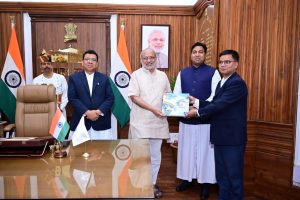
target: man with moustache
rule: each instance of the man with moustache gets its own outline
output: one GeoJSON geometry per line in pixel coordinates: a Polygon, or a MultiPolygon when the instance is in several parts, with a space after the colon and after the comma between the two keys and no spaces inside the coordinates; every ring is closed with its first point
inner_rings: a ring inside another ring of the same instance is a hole
{"type": "Polygon", "coordinates": [[[33,79],[33,84],[40,85],[48,85],[52,84],[56,89],[56,94],[58,98],[57,100],[58,100],[59,107],[63,113],[66,118],[66,110],[65,108],[68,102],[68,98],[67,94],[68,88],[67,82],[64,76],[53,72],[53,68],[51,60],[51,56],[44,49],[39,58],[40,60],[40,67],[42,74],[33,79]]]}
{"type": "MultiPolygon", "coordinates": [[[[181,118],[179,124],[178,147],[177,174],[177,178],[182,179],[182,183],[176,187],[176,191],[180,192],[186,190],[193,185],[192,179],[196,179],[201,185],[201,190],[200,194],[201,200],[208,199],[210,184],[216,183],[215,171],[214,152],[213,146],[210,142],[210,126],[209,121],[198,118],[181,118]]],[[[221,79],[220,75],[217,69],[206,64],[205,63],[205,59],[207,51],[207,46],[197,41],[191,48],[191,59],[192,65],[187,67],[180,71],[177,77],[174,89],[174,93],[187,93],[201,100],[211,100],[214,95],[217,84],[221,79]]]]}
{"type": "Polygon", "coordinates": [[[152,169],[152,177],[154,188],[154,194],[155,198],[160,198],[163,196],[163,192],[159,188],[156,183],[161,161],[161,150],[162,140],[169,138],[169,131],[167,119],[161,111],[163,96],[166,92],[171,92],[170,85],[167,75],[163,72],[156,69],[156,55],[153,49],[147,48],[142,51],[140,55],[140,60],[143,67],[137,70],[132,73],[128,91],[128,95],[133,102],[130,116],[129,139],[149,139],[150,152],[152,169]]]}

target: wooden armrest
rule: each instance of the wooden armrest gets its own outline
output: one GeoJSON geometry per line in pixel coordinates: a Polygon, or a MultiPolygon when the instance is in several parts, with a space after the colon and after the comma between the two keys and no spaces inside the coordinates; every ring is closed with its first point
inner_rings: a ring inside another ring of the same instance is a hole
{"type": "Polygon", "coordinates": [[[9,124],[5,126],[3,130],[5,131],[3,132],[8,132],[13,130],[16,126],[15,124],[9,124]]]}

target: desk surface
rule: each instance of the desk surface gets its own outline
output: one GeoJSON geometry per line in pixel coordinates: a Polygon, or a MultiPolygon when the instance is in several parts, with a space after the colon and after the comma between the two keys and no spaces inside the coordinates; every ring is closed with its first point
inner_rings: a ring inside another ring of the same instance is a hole
{"type": "Polygon", "coordinates": [[[19,157],[4,157],[0,158],[0,198],[6,198],[17,199],[30,198],[34,199],[45,198],[51,199],[56,198],[153,198],[153,191],[148,140],[116,140],[112,141],[90,141],[75,147],[70,146],[67,150],[69,156],[60,159],[54,158],[50,152],[41,158],[19,157]],[[86,159],[81,155],[86,152],[90,153],[90,158],[86,159]]]}

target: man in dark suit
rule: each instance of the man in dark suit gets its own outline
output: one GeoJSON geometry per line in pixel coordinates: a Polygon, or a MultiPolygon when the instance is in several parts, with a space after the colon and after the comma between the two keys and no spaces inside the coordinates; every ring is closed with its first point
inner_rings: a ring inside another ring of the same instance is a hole
{"type": "Polygon", "coordinates": [[[73,74],[69,77],[69,81],[68,94],[69,101],[73,109],[73,113],[70,128],[71,130],[69,138],[71,138],[82,116],[85,115],[85,125],[89,133],[91,139],[110,139],[111,133],[111,108],[114,102],[114,96],[109,82],[109,78],[105,75],[97,71],[98,63],[98,54],[93,50],[87,50],[83,55],[83,61],[82,65],[84,70],[73,74]]]}
{"type": "Polygon", "coordinates": [[[216,172],[216,178],[219,185],[219,200],[239,200],[243,199],[243,179],[244,155],[247,139],[247,98],[248,94],[247,87],[244,81],[236,72],[239,60],[239,56],[237,52],[233,50],[225,50],[219,54],[219,70],[223,77],[217,86],[215,96],[211,102],[201,101],[197,104],[197,99],[190,97],[190,100],[193,105],[198,105],[200,109],[193,108],[187,113],[187,117],[193,117],[197,116],[203,118],[209,118],[211,122],[210,142],[214,145],[216,172]]]}

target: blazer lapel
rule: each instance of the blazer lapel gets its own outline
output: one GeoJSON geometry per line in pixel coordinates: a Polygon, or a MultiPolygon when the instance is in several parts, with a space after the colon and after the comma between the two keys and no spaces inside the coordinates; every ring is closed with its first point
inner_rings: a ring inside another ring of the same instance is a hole
{"type": "Polygon", "coordinates": [[[220,88],[221,80],[220,80],[217,85],[216,88],[215,95],[219,92],[220,88]]]}
{"type": "Polygon", "coordinates": [[[90,93],[88,84],[86,76],[84,71],[82,71],[81,74],[81,81],[84,87],[85,87],[85,91],[89,92],[88,93],[88,96],[90,96],[90,93]]]}
{"type": "Polygon", "coordinates": [[[231,82],[229,81],[234,77],[236,76],[236,72],[232,74],[225,82],[222,86],[221,88],[221,79],[218,83],[216,89],[215,96],[217,96],[225,87],[226,89],[226,85],[231,82]]]}
{"type": "Polygon", "coordinates": [[[92,94],[94,94],[94,89],[95,91],[96,87],[100,85],[100,79],[99,74],[95,72],[94,77],[93,83],[93,87],[92,92],[93,90],[92,94]]]}

